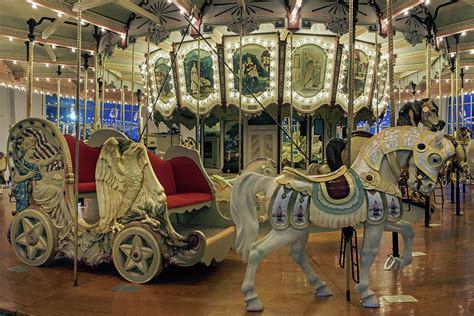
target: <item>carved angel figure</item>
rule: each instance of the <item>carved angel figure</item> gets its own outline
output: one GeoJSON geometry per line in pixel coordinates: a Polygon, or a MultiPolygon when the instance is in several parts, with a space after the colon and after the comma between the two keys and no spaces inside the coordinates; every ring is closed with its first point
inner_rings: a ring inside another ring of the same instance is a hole
{"type": "Polygon", "coordinates": [[[120,219],[126,215],[135,217],[154,226],[159,226],[160,224],[153,214],[147,214],[152,209],[157,209],[165,203],[166,199],[163,188],[157,179],[149,161],[146,148],[141,144],[133,142],[127,139],[119,138],[111,138],[104,143],[96,168],[96,174],[97,194],[100,218],[99,227],[100,231],[108,231],[112,229],[120,228],[120,219]]]}

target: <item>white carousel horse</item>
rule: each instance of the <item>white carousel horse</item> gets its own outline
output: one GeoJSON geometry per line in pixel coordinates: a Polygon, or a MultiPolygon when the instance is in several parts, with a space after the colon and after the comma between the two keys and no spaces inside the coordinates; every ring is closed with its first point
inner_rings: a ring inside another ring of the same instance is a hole
{"type": "Polygon", "coordinates": [[[412,262],[412,242],[414,233],[410,223],[399,221],[402,216],[401,195],[397,183],[401,168],[406,166],[410,169],[408,183],[409,187],[424,194],[429,194],[434,188],[440,169],[445,161],[454,155],[454,147],[440,132],[436,133],[415,127],[404,126],[387,129],[375,136],[362,147],[359,155],[350,169],[344,166],[337,171],[327,175],[317,176],[306,176],[293,169],[286,169],[281,176],[275,178],[254,174],[241,175],[234,185],[231,198],[231,214],[237,229],[236,249],[248,263],[242,290],[248,311],[260,311],[264,308],[255,290],[255,280],[257,267],[264,257],[273,251],[290,244],[290,254],[303,271],[318,296],[331,296],[332,292],[322,280],[315,274],[304,254],[311,224],[323,227],[339,228],[364,223],[364,234],[360,264],[360,283],[355,287],[364,307],[379,307],[378,299],[369,288],[368,272],[377,254],[380,240],[384,230],[400,232],[405,242],[403,257],[388,259],[387,266],[388,270],[399,270],[412,262]],[[272,231],[262,239],[257,241],[258,227],[256,204],[256,192],[263,192],[272,197],[268,209],[269,217],[273,227],[272,231]]]}
{"type": "MultiPolygon", "coordinates": [[[[228,179],[223,177],[219,175],[212,175],[211,179],[216,195],[216,201],[218,204],[221,213],[228,218],[230,218],[230,207],[229,205],[232,188],[239,176],[238,175],[233,178],[228,179]]],[[[248,163],[244,170],[243,169],[242,174],[251,173],[257,173],[262,175],[274,177],[277,175],[277,171],[276,162],[269,158],[256,158],[248,163]]],[[[260,199],[259,204],[265,203],[260,199]]],[[[267,214],[262,214],[263,218],[267,214]]]]}

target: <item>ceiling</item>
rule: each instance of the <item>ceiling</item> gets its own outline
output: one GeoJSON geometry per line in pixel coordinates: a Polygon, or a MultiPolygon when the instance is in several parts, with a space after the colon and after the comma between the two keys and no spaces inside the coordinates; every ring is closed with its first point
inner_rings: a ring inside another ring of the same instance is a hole
{"type": "MultiPolygon", "coordinates": [[[[123,86],[130,88],[133,76],[135,90],[141,83],[139,64],[145,62],[146,53],[162,49],[170,50],[181,38],[181,33],[187,26],[185,15],[191,13],[202,22],[201,29],[205,36],[211,38],[233,33],[223,27],[238,19],[241,13],[243,18],[252,17],[261,27],[255,32],[263,32],[269,29],[283,33],[288,26],[288,11],[296,13],[298,32],[320,34],[334,34],[326,29],[325,25],[337,9],[343,13],[344,0],[324,1],[320,0],[148,0],[82,0],[86,9],[83,13],[82,44],[85,53],[94,53],[97,46],[94,35],[109,36],[112,44],[128,42],[126,46],[114,49],[112,56],[105,63],[105,78],[111,89],[123,86]],[[148,44],[145,39],[148,29],[160,24],[170,33],[169,38],[158,44],[148,44]],[[136,43],[131,45],[132,37],[136,39],[136,43]]],[[[3,0],[0,6],[0,59],[4,63],[0,69],[0,81],[25,84],[27,75],[26,48],[25,42],[28,34],[27,20],[31,18],[38,22],[45,18],[35,29],[36,42],[34,54],[34,66],[35,88],[52,91],[56,90],[56,79],[59,65],[61,72],[63,94],[73,94],[76,58],[75,52],[77,23],[74,0],[3,0]]],[[[420,81],[425,71],[425,42],[412,46],[404,38],[407,33],[426,35],[426,31],[420,23],[429,17],[433,19],[437,42],[441,52],[455,52],[455,34],[464,34],[459,36],[462,65],[468,80],[474,79],[474,0],[449,1],[445,0],[393,0],[394,24],[397,31],[393,41],[397,58],[395,72],[397,83],[404,87],[411,81],[420,81]]],[[[387,51],[387,39],[374,32],[386,16],[386,0],[366,0],[360,1],[356,33],[358,40],[374,43],[376,39],[382,46],[382,52],[387,51]]],[[[93,90],[94,62],[90,57],[88,74],[89,90],[93,90]]],[[[449,78],[449,68],[445,66],[442,78],[449,78]]],[[[110,92],[110,99],[119,99],[121,95],[110,92]]],[[[433,51],[432,62],[437,60],[440,53],[433,51]]],[[[347,35],[342,35],[341,42],[347,41],[347,35]]],[[[192,40],[191,35],[184,40],[192,40]]]]}

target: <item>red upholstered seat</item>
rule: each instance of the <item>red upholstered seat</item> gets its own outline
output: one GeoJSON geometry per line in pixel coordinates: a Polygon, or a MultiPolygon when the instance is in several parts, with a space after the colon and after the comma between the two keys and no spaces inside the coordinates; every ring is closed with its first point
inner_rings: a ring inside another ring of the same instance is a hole
{"type": "Polygon", "coordinates": [[[212,199],[212,195],[209,193],[202,193],[196,192],[194,193],[181,193],[167,196],[167,200],[168,208],[171,209],[192,205],[209,201],[213,200],[212,199]]]}
{"type": "MultiPolygon", "coordinates": [[[[91,147],[84,143],[85,142],[79,141],[79,193],[88,193],[96,191],[95,174],[96,167],[98,159],[100,154],[101,148],[95,148],[91,147]]],[[[73,167],[75,164],[75,137],[68,135],[64,135],[68,146],[72,161],[73,167]]]]}
{"type": "Polygon", "coordinates": [[[177,194],[177,190],[175,180],[173,169],[171,162],[163,160],[155,154],[148,150],[148,156],[153,170],[159,181],[163,187],[167,196],[173,195],[177,194]]]}
{"type": "Polygon", "coordinates": [[[177,157],[167,161],[163,160],[149,150],[148,152],[149,160],[157,178],[163,187],[167,198],[168,209],[171,209],[188,206],[213,200],[212,193],[208,183],[199,168],[192,159],[185,157],[177,157]]]}
{"type": "Polygon", "coordinates": [[[177,191],[179,193],[187,193],[194,192],[207,193],[211,194],[211,190],[209,184],[206,180],[201,171],[194,161],[188,157],[175,157],[170,161],[173,167],[177,191]]]}

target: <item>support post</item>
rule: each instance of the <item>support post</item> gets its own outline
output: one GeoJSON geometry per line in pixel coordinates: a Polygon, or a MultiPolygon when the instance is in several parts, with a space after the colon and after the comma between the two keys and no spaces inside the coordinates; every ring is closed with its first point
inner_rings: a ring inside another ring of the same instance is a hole
{"type": "Polygon", "coordinates": [[[76,117],[75,120],[75,129],[76,133],[75,138],[75,147],[74,186],[75,206],[74,204],[75,213],[74,217],[75,221],[74,236],[74,278],[73,285],[78,287],[78,216],[79,212],[78,207],[78,193],[79,157],[80,125],[79,119],[80,101],[80,73],[81,69],[82,31],[82,0],[78,0],[77,5],[78,10],[77,13],[77,39],[76,56],[77,60],[76,67],[76,89],[75,112],[76,117]]]}
{"type": "Polygon", "coordinates": [[[426,227],[430,227],[430,215],[431,211],[430,202],[430,196],[426,195],[428,196],[425,196],[425,211],[424,226],[426,227]]]}
{"type": "Polygon", "coordinates": [[[56,116],[57,114],[56,121],[57,127],[60,128],[60,111],[61,97],[60,99],[61,91],[61,74],[62,74],[60,65],[59,67],[58,65],[57,75],[58,73],[57,84],[57,89],[56,93],[57,97],[57,107],[56,116]]]}
{"type": "Polygon", "coordinates": [[[456,200],[455,211],[457,216],[461,216],[462,215],[460,209],[460,167],[459,163],[456,163],[456,200]]]}

